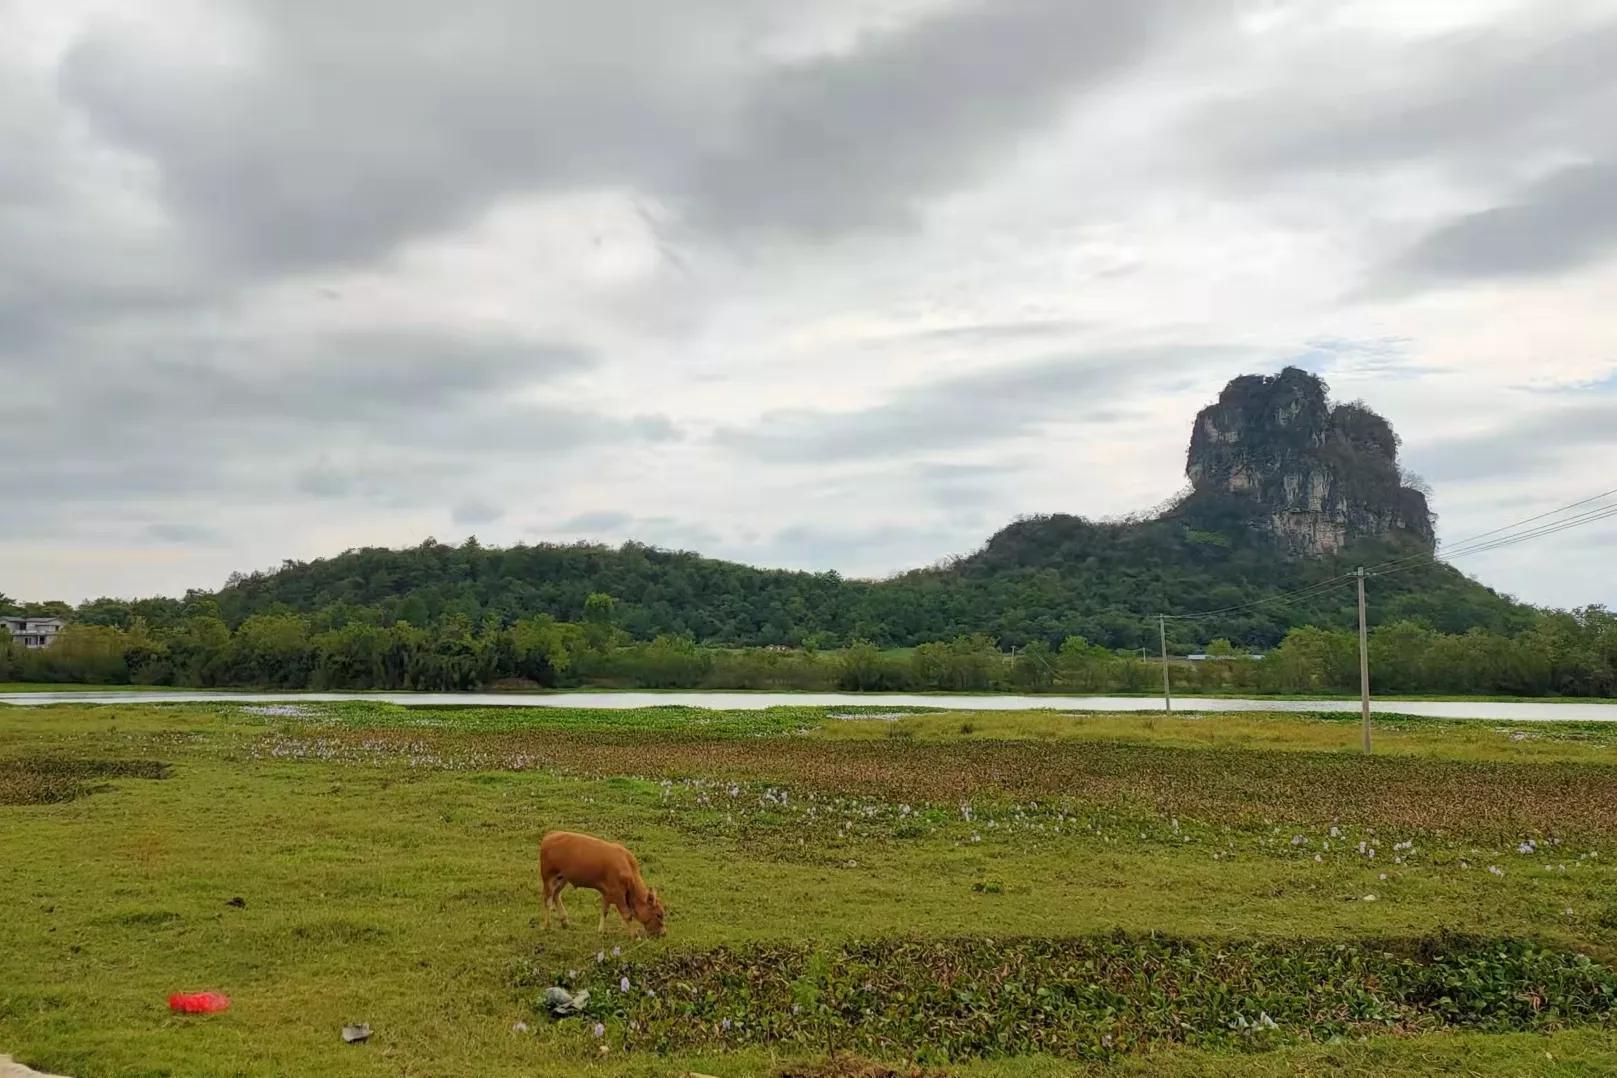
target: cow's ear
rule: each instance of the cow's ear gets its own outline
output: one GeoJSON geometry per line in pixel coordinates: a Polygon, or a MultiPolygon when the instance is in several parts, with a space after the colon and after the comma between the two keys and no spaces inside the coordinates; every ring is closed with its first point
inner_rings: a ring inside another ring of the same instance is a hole
{"type": "Polygon", "coordinates": [[[627,910],[633,915],[636,911],[636,907],[635,894],[631,887],[624,890],[624,899],[627,910]]]}

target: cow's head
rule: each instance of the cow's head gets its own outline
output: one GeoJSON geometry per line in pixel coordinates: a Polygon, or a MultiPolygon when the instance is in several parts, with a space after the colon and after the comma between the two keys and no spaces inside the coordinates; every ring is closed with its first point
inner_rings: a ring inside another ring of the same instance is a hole
{"type": "Polygon", "coordinates": [[[632,914],[652,937],[660,937],[665,933],[664,922],[665,911],[663,904],[654,889],[648,889],[638,902],[632,892],[626,896],[631,908],[632,914]]]}

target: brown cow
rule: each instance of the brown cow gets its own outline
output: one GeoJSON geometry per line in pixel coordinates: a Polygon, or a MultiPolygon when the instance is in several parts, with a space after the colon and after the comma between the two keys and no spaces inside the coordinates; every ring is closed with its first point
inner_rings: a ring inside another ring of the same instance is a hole
{"type": "Polygon", "coordinates": [[[555,907],[565,928],[569,923],[568,914],[561,900],[561,890],[568,885],[598,891],[603,901],[598,931],[605,932],[608,909],[616,908],[633,935],[639,926],[656,938],[664,933],[664,907],[656,892],[645,885],[635,856],[626,847],[583,834],[555,831],[544,834],[540,846],[540,871],[545,904],[544,927],[549,929],[551,906],[555,907]]]}

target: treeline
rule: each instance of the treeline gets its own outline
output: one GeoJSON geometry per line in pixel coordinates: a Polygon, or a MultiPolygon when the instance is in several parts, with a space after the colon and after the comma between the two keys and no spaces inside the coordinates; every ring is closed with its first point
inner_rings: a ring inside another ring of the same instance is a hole
{"type": "MultiPolygon", "coordinates": [[[[1338,558],[1284,559],[1217,501],[1196,503],[1156,520],[1102,524],[1068,516],[1027,519],[1006,527],[973,556],[881,581],[847,580],[837,575],[760,569],[631,543],[616,549],[586,544],[486,548],[472,540],[454,546],[430,541],[402,550],[368,548],[310,562],[288,562],[276,571],[235,576],[219,592],[193,591],[180,598],[94,599],[67,610],[75,624],[131,629],[138,619],[154,632],[175,632],[196,616],[214,616],[234,632],[254,616],[296,614],[306,618],[312,635],[361,623],[389,632],[400,621],[427,631],[467,623],[479,631],[491,620],[503,628],[542,614],[560,622],[578,622],[590,593],[618,596],[617,625],[634,641],[685,635],[701,644],[724,647],[781,645],[824,652],[862,639],[888,649],[983,633],[1007,649],[1079,636],[1111,649],[1157,648],[1155,614],[1233,607],[1317,583],[1407,551],[1369,546],[1338,558]]],[[[1449,634],[1480,628],[1511,637],[1531,627],[1534,612],[1434,561],[1375,581],[1371,616],[1383,624],[1408,618],[1449,634]]],[[[1170,624],[1170,648],[1187,653],[1215,635],[1270,649],[1301,624],[1348,630],[1356,623],[1353,589],[1345,581],[1289,601],[1240,610],[1207,622],[1170,624]]]]}
{"type": "MultiPolygon", "coordinates": [[[[1528,630],[1510,638],[1478,629],[1462,634],[1442,634],[1409,620],[1383,625],[1371,631],[1368,646],[1373,686],[1378,692],[1603,697],[1617,696],[1617,614],[1593,605],[1573,612],[1542,612],[1528,630]]],[[[1359,689],[1358,642],[1355,633],[1307,627],[1296,629],[1262,663],[1262,685],[1276,692],[1350,692],[1359,689]]]]}
{"type": "MultiPolygon", "coordinates": [[[[375,689],[461,691],[501,687],[604,687],[886,691],[1153,692],[1161,685],[1156,657],[1117,651],[1075,635],[1053,644],[1040,638],[1009,652],[987,634],[967,634],[898,651],[861,639],[837,649],[726,648],[701,645],[685,634],[662,634],[635,642],[617,621],[618,606],[609,596],[587,596],[582,620],[566,623],[541,614],[506,625],[456,616],[424,628],[401,622],[385,627],[358,620],[331,627],[297,613],[253,614],[233,628],[215,614],[197,614],[162,629],[137,618],[128,627],[72,623],[49,649],[26,650],[0,639],[0,680],[279,689],[375,689]]],[[[1574,612],[1542,614],[1523,632],[1511,637],[1480,629],[1449,635],[1408,620],[1379,626],[1369,635],[1372,675],[1376,692],[1588,696],[1617,696],[1617,617],[1598,606],[1574,612]]],[[[1176,692],[1332,693],[1358,690],[1357,637],[1350,631],[1299,626],[1260,661],[1222,639],[1211,642],[1207,661],[1172,663],[1176,692]]]]}

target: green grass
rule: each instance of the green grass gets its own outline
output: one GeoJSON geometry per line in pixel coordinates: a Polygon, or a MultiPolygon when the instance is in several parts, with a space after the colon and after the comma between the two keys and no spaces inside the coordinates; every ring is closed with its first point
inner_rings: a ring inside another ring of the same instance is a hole
{"type": "MultiPolygon", "coordinates": [[[[1034,710],[929,713],[908,708],[902,716],[882,722],[856,718],[822,723],[815,736],[840,740],[912,738],[930,742],[1006,740],[1081,741],[1181,746],[1188,748],[1323,752],[1356,752],[1361,750],[1361,724],[1355,714],[1257,713],[1066,713],[1034,710]]],[[[1462,760],[1617,762],[1617,723],[1581,722],[1503,722],[1378,715],[1373,720],[1373,747],[1381,755],[1420,755],[1462,760]]]]}
{"type": "MultiPolygon", "coordinates": [[[[1452,929],[1485,941],[1471,985],[1497,994],[1446,1017],[1423,1004],[1388,1023],[1349,1027],[1338,1044],[1292,1016],[1281,1030],[1174,1039],[1129,1007],[1142,1037],[1108,1057],[1052,1041],[1047,1052],[981,1059],[969,1038],[952,1040],[958,1075],[1163,1074],[1608,1073],[1617,1068],[1617,1043],[1592,991],[1545,972],[1590,955],[1598,981],[1617,964],[1617,754],[1606,730],[1413,721],[1381,723],[1380,757],[1359,757],[1352,724],[1309,716],[910,716],[891,723],[827,719],[822,710],[409,709],[360,703],[302,705],[298,716],[264,715],[237,704],[0,708],[0,774],[76,782],[71,797],[18,796],[1,807],[0,1052],[78,1078],[118,1074],[754,1074],[838,1048],[902,1060],[914,1046],[917,1009],[881,1003],[898,1036],[872,1040],[834,1006],[862,987],[757,956],[856,953],[876,977],[902,982],[918,947],[957,958],[990,1007],[1084,978],[1035,963],[1010,998],[987,939],[1081,959],[1101,940],[1184,940],[1198,1014],[1238,1014],[1241,974],[1209,956],[1280,955],[1289,966],[1253,965],[1267,983],[1360,984],[1336,969],[1390,975],[1379,954],[1418,950],[1452,929]],[[596,937],[590,892],[569,892],[574,930],[540,931],[535,859],[538,836],[548,827],[590,829],[628,842],[669,905],[669,936],[658,942],[596,937]],[[676,1025],[603,993],[592,1021],[549,1022],[533,1008],[538,990],[573,969],[582,983],[692,984],[694,1012],[676,1025]],[[781,1035],[737,1037],[716,1027],[736,998],[725,955],[738,971],[779,971],[751,1000],[781,1035]],[[203,988],[231,994],[232,1010],[206,1019],[169,1016],[167,994],[203,988]],[[800,1036],[788,1030],[777,992],[832,1008],[800,1036]],[[627,1022],[655,1020],[680,1031],[663,1055],[627,1022]],[[1548,956],[1546,967],[1486,958],[1529,939],[1548,956]],[[374,1026],[370,1044],[343,1046],[337,1030],[351,1020],[374,1026]]],[[[1093,1021],[1082,1007],[1069,1014],[1074,1038],[1093,1021]]]]}

